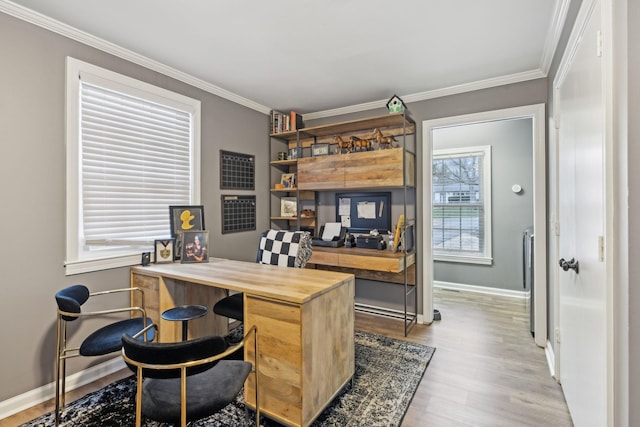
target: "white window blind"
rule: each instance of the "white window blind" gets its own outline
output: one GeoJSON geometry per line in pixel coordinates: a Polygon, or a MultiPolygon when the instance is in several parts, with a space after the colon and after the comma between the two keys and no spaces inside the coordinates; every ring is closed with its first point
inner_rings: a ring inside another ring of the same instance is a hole
{"type": "Polygon", "coordinates": [[[435,259],[439,260],[478,263],[491,263],[491,223],[490,208],[491,204],[490,165],[490,147],[486,147],[471,147],[449,150],[436,150],[433,155],[432,204],[432,239],[435,259]]]}
{"type": "Polygon", "coordinates": [[[152,244],[154,239],[169,235],[168,205],[187,205],[190,201],[190,161],[191,119],[189,113],[82,82],[81,105],[83,223],[84,239],[88,245],[152,244]]]}
{"type": "Polygon", "coordinates": [[[170,236],[169,205],[200,204],[200,102],[195,100],[72,58],[67,58],[67,247],[65,265],[67,275],[140,263],[140,253],[153,250],[153,240],[170,236]]]}

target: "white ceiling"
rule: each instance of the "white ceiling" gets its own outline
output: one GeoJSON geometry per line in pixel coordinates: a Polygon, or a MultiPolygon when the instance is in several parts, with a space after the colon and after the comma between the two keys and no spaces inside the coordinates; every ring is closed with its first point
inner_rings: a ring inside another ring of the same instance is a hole
{"type": "Polygon", "coordinates": [[[259,110],[278,109],[310,113],[363,104],[373,105],[397,93],[407,102],[473,89],[546,76],[570,0],[179,0],[12,0],[0,0],[0,10],[89,43],[145,65],[156,64],[152,68],[168,70],[170,75],[195,80],[199,86],[259,110]]]}

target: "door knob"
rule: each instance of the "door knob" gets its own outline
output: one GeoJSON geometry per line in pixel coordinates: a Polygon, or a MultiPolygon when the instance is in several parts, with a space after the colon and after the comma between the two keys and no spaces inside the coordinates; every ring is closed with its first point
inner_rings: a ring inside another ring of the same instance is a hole
{"type": "Polygon", "coordinates": [[[561,267],[564,271],[568,271],[569,269],[573,269],[576,273],[577,275],[579,272],[579,262],[574,259],[576,258],[572,258],[570,261],[566,261],[563,257],[559,261],[560,268],[561,267]]]}

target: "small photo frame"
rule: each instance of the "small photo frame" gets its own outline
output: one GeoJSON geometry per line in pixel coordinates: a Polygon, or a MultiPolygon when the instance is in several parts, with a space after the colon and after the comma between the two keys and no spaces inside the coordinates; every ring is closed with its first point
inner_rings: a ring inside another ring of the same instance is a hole
{"type": "Polygon", "coordinates": [[[155,263],[170,263],[174,261],[175,253],[174,246],[175,248],[175,239],[163,239],[154,241],[155,255],[155,263]]]}
{"type": "Polygon", "coordinates": [[[315,144],[311,145],[311,153],[312,157],[314,157],[328,155],[330,152],[329,144],[327,143],[322,143],[318,144],[315,144]]]}
{"type": "Polygon", "coordinates": [[[170,215],[171,237],[176,238],[179,231],[190,231],[205,230],[204,209],[203,205],[192,205],[188,206],[169,206],[170,215]]]}
{"type": "Polygon", "coordinates": [[[297,201],[295,197],[281,197],[281,217],[297,217],[297,201]]]}
{"type": "Polygon", "coordinates": [[[174,259],[175,261],[179,261],[181,257],[182,249],[183,232],[181,231],[177,231],[176,233],[174,245],[174,259]]]}
{"type": "Polygon", "coordinates": [[[284,189],[291,189],[296,188],[296,174],[294,173],[286,173],[281,175],[281,185],[282,183],[284,189]]]}
{"type": "Polygon", "coordinates": [[[198,230],[200,231],[182,231],[182,246],[181,263],[199,263],[208,262],[209,258],[208,251],[208,238],[209,236],[208,231],[198,230]]]}

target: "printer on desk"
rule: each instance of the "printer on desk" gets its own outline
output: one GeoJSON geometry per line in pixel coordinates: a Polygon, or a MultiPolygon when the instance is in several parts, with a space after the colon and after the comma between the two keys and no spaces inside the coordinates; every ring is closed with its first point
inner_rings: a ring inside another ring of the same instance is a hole
{"type": "Polygon", "coordinates": [[[320,228],[320,237],[316,237],[312,238],[312,246],[334,247],[335,248],[344,246],[345,242],[346,235],[347,229],[341,226],[341,223],[327,223],[320,228]]]}

